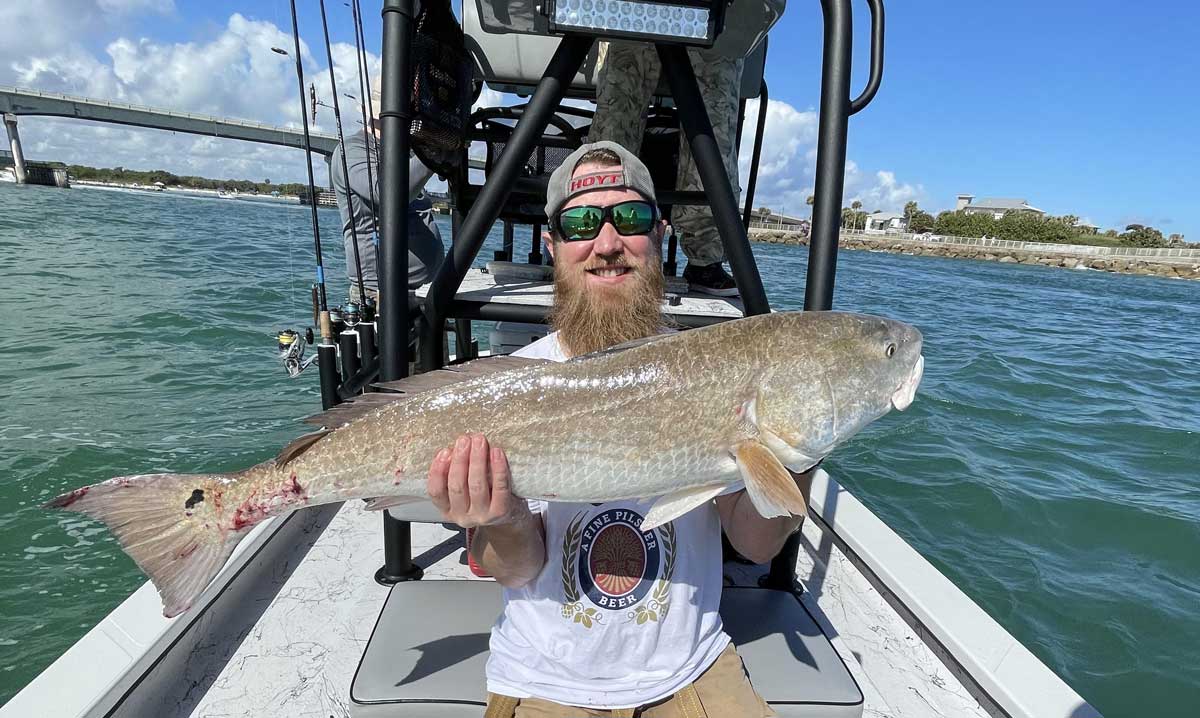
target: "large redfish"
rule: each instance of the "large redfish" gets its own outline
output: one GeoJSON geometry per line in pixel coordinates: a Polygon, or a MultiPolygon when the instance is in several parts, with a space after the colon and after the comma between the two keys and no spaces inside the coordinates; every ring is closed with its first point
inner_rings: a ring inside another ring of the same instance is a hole
{"type": "MultiPolygon", "coordinates": [[[[515,495],[552,501],[596,502],[659,496],[641,528],[648,531],[711,499],[732,484],[741,480],[759,513],[767,517],[804,513],[804,500],[788,470],[805,471],[871,421],[911,403],[922,373],[921,334],[910,325],[877,317],[835,312],[785,312],[752,317],[651,339],[562,363],[542,362],[482,375],[487,358],[465,372],[441,371],[412,378],[404,388],[414,392],[366,412],[335,429],[298,439],[275,459],[233,474],[154,474],[120,477],[59,496],[46,506],[82,512],[105,522],[161,593],[167,617],[182,613],[208,584],[250,528],[265,519],[307,506],[371,497],[373,509],[425,497],[426,472],[435,454],[465,432],[481,433],[507,453],[515,495]]],[[[495,361],[511,368],[513,359],[495,361]]]]}

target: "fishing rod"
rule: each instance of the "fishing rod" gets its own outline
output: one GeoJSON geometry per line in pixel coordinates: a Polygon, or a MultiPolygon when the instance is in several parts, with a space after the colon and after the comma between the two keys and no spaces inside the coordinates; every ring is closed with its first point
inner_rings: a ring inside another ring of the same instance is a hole
{"type": "MultiPolygon", "coordinates": [[[[320,380],[323,408],[327,409],[338,403],[337,390],[337,347],[333,342],[333,330],[327,300],[317,207],[318,199],[312,167],[312,147],[308,119],[308,112],[304,96],[304,81],[295,0],[290,0],[294,54],[298,84],[305,153],[305,163],[307,175],[315,253],[317,282],[314,286],[314,301],[321,338],[317,356],[320,372],[320,380]]],[[[302,354],[303,346],[296,347],[298,337],[293,333],[285,338],[286,332],[280,332],[279,351],[282,358],[290,357],[295,361],[301,360],[297,352],[302,354]]],[[[306,363],[298,364],[294,375],[292,366],[285,362],[291,376],[296,376],[310,361],[306,363]]],[[[287,56],[287,51],[277,48],[271,50],[287,56]]]]}
{"type": "MultiPolygon", "coordinates": [[[[343,179],[346,189],[354,258],[360,302],[366,305],[366,288],[364,284],[353,203],[353,192],[351,188],[345,149],[345,143],[340,112],[340,103],[338,97],[332,53],[328,30],[324,0],[320,0],[319,4],[327,53],[333,102],[332,107],[335,119],[336,130],[339,142],[343,179]]],[[[373,216],[374,207],[370,209],[373,216]]]]}
{"type": "MultiPolygon", "coordinates": [[[[359,74],[358,78],[359,86],[360,107],[364,129],[368,141],[367,166],[368,180],[371,204],[373,209],[378,206],[376,202],[374,176],[370,148],[370,142],[373,136],[374,118],[373,107],[370,106],[370,84],[367,72],[365,41],[359,0],[353,0],[347,5],[351,7],[355,32],[356,56],[359,74]],[[370,110],[370,118],[367,117],[370,110]]],[[[378,252],[378,225],[375,212],[372,210],[371,216],[373,232],[373,245],[378,252]]]]}

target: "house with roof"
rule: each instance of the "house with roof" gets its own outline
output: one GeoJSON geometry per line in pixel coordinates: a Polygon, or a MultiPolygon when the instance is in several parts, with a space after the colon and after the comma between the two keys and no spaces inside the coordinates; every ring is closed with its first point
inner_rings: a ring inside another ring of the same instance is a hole
{"type": "Polygon", "coordinates": [[[903,213],[890,213],[878,211],[867,216],[867,220],[865,229],[868,231],[881,231],[898,230],[902,231],[907,228],[906,219],[903,213]]]}
{"type": "Polygon", "coordinates": [[[1027,200],[1014,198],[983,198],[976,202],[974,195],[966,194],[957,195],[955,210],[970,213],[991,214],[995,220],[1001,219],[1006,212],[1011,211],[1026,212],[1040,216],[1044,216],[1045,212],[1028,204],[1027,200]]]}

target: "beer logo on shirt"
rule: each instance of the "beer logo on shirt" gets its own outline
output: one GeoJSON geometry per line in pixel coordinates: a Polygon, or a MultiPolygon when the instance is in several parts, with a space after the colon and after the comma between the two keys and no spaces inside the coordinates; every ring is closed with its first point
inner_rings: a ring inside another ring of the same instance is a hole
{"type": "Polygon", "coordinates": [[[588,628],[616,612],[623,612],[628,619],[640,624],[665,616],[668,600],[668,590],[675,563],[675,530],[672,523],[644,533],[639,529],[644,517],[635,511],[621,508],[607,510],[588,519],[586,511],[576,516],[564,532],[561,577],[567,603],[563,607],[563,616],[588,628]]]}

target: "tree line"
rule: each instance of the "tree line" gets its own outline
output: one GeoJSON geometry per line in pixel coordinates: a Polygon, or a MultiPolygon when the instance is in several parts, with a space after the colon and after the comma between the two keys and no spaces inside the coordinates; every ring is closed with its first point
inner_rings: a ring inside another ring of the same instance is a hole
{"type": "Polygon", "coordinates": [[[68,171],[71,177],[80,180],[129,184],[152,185],[160,181],[164,186],[191,189],[236,191],[244,193],[268,194],[278,191],[281,195],[302,196],[307,195],[307,185],[300,183],[273,184],[269,178],[259,182],[248,180],[220,180],[194,176],[181,176],[162,170],[132,170],[121,167],[107,168],[96,168],[79,165],[68,165],[68,171]]]}
{"type": "MultiPolygon", "coordinates": [[[[1175,234],[1165,237],[1161,231],[1148,225],[1136,224],[1127,225],[1124,232],[1111,229],[1101,234],[1093,227],[1079,225],[1079,217],[1074,215],[1052,216],[1010,209],[997,220],[992,213],[947,210],[934,216],[920,209],[917,202],[911,201],[904,206],[905,223],[910,232],[975,238],[986,237],[1015,241],[1074,244],[1107,244],[1140,247],[1185,246],[1183,234],[1175,234]]],[[[862,210],[862,202],[856,201],[842,210],[843,228],[865,229],[871,215],[862,210]]]]}

